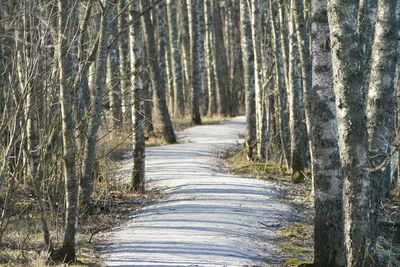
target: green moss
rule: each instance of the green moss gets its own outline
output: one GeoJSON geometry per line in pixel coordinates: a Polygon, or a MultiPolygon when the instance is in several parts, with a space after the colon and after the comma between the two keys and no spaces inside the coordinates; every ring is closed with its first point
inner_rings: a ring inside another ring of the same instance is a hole
{"type": "Polygon", "coordinates": [[[283,180],[287,181],[291,179],[288,176],[288,169],[275,162],[271,162],[249,161],[247,158],[245,148],[241,149],[233,152],[231,152],[224,157],[227,161],[227,166],[233,173],[238,174],[248,174],[259,178],[277,180],[283,180]]]}
{"type": "Polygon", "coordinates": [[[233,169],[233,172],[242,173],[257,173],[264,172],[262,173],[274,172],[279,172],[288,170],[285,168],[280,168],[280,167],[273,164],[267,163],[261,163],[255,162],[253,163],[247,164],[243,166],[239,166],[239,167],[233,169]]]}
{"type": "Polygon", "coordinates": [[[311,264],[313,257],[313,247],[310,241],[312,234],[312,226],[308,224],[296,222],[288,225],[282,230],[280,234],[282,238],[281,248],[283,253],[287,258],[285,261],[287,265],[294,266],[302,266],[302,264],[305,264],[304,266],[309,266],[307,264],[311,264]]]}
{"type": "Polygon", "coordinates": [[[309,225],[297,222],[296,222],[292,224],[292,227],[303,230],[307,230],[311,227],[309,225]]]}
{"type": "Polygon", "coordinates": [[[289,258],[285,260],[285,262],[288,266],[289,265],[297,267],[303,265],[312,264],[312,261],[307,261],[299,260],[295,258],[289,258]]]}
{"type": "Polygon", "coordinates": [[[304,176],[303,172],[293,172],[292,177],[293,182],[296,183],[302,183],[304,180],[304,176]]]}
{"type": "Polygon", "coordinates": [[[282,235],[280,236],[287,237],[301,237],[301,234],[298,232],[291,229],[286,229],[282,230],[280,234],[282,235]]]}
{"type": "MultiPolygon", "coordinates": [[[[287,252],[293,254],[305,254],[308,256],[312,254],[313,253],[313,249],[309,247],[297,246],[298,245],[288,244],[290,245],[286,245],[282,246],[282,249],[287,252]]],[[[292,235],[291,237],[293,237],[292,235]]]]}

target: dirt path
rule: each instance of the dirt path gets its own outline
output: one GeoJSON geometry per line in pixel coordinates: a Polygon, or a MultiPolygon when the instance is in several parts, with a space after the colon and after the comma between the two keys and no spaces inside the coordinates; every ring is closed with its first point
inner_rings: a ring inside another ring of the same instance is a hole
{"type": "MultiPolygon", "coordinates": [[[[103,252],[108,266],[269,266],[278,263],[277,249],[271,242],[278,236],[278,227],[283,224],[283,220],[288,216],[289,208],[273,198],[276,194],[274,185],[264,181],[226,174],[220,169],[222,162],[215,158],[215,153],[236,147],[243,142],[241,135],[244,131],[245,122],[244,117],[238,117],[218,124],[192,127],[178,134],[179,138],[187,143],[150,148],[147,150],[146,163],[147,178],[152,186],[159,187],[167,195],[166,199],[147,206],[126,224],[116,229],[110,236],[111,245],[103,252]]],[[[128,162],[121,171],[129,174],[130,168],[128,162]]]]}

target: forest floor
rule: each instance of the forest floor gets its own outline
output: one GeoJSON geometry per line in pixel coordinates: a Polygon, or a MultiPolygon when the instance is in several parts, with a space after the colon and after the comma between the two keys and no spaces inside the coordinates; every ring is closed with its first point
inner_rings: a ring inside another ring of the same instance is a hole
{"type": "MultiPolygon", "coordinates": [[[[186,120],[175,124],[178,129],[179,144],[162,146],[162,141],[155,135],[147,141],[147,179],[149,183],[145,196],[131,193],[128,188],[131,165],[129,135],[116,138],[104,138],[99,150],[99,166],[92,209],[81,215],[77,238],[78,248],[77,252],[78,262],[70,266],[130,266],[135,264],[140,266],[187,266],[193,265],[222,266],[297,266],[302,263],[313,261],[313,201],[309,179],[299,184],[293,184],[287,171],[276,163],[248,162],[243,146],[244,117],[218,122],[223,117],[204,120],[207,125],[192,127],[186,120]]],[[[29,200],[29,189],[27,195],[22,195],[16,200],[15,211],[17,215],[13,216],[0,244],[0,266],[45,266],[46,255],[39,253],[44,249],[39,218],[33,201],[29,200]]],[[[382,266],[400,266],[400,201],[385,203],[382,212],[385,229],[379,239],[377,248],[387,264],[382,266]]],[[[49,224],[54,244],[57,248],[62,240],[62,216],[49,224]]]]}
{"type": "MultiPolygon", "coordinates": [[[[242,146],[245,123],[244,117],[237,117],[217,124],[192,127],[178,133],[180,144],[151,147],[146,150],[146,165],[148,190],[160,192],[163,198],[146,203],[142,209],[133,211],[129,220],[114,229],[105,236],[108,243],[102,251],[107,266],[260,266],[280,265],[282,261],[281,252],[277,245],[280,229],[284,226],[291,214],[290,208],[279,199],[280,190],[278,184],[262,180],[227,173],[223,169],[225,161],[221,157],[226,151],[238,149],[242,146]]],[[[130,154],[125,155],[116,179],[129,179],[131,165],[130,154]]]]}

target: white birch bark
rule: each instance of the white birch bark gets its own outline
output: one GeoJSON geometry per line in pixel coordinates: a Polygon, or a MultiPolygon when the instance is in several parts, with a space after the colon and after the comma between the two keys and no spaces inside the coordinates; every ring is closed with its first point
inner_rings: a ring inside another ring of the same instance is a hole
{"type": "Polygon", "coordinates": [[[65,262],[70,262],[75,260],[75,248],[76,244],[75,239],[78,220],[78,181],[76,173],[76,167],[75,163],[76,155],[76,143],[74,135],[75,123],[73,116],[72,109],[73,104],[72,99],[72,84],[69,82],[72,75],[71,67],[72,61],[69,46],[71,43],[72,39],[69,27],[68,17],[74,14],[74,8],[70,9],[70,6],[67,0],[58,0],[58,9],[59,13],[58,22],[58,41],[57,54],[59,66],[60,92],[60,96],[62,123],[63,153],[63,163],[64,169],[66,210],[65,221],[65,228],[62,248],[59,250],[60,258],[65,260],[65,262]]]}
{"type": "MultiPolygon", "coordinates": [[[[144,193],[145,189],[145,151],[144,128],[144,103],[143,94],[144,88],[142,79],[143,65],[143,44],[140,20],[137,20],[134,24],[130,26],[130,46],[131,68],[134,74],[131,78],[131,91],[133,102],[132,114],[133,124],[133,155],[132,178],[132,186],[135,191],[139,193],[144,193]]],[[[130,12],[130,20],[134,19],[135,16],[140,10],[138,2],[132,4],[132,12],[130,12]]]]}
{"type": "Polygon", "coordinates": [[[295,2],[291,0],[291,11],[289,14],[289,59],[288,66],[289,72],[288,87],[289,121],[289,125],[291,140],[290,151],[291,149],[291,163],[292,177],[293,181],[298,182],[302,181],[304,177],[304,151],[305,153],[304,134],[302,125],[303,123],[303,118],[302,114],[304,111],[302,100],[302,89],[301,76],[298,63],[298,42],[296,37],[295,24],[295,20],[293,11],[295,2]]]}
{"type": "Polygon", "coordinates": [[[395,131],[396,89],[395,79],[397,74],[396,67],[398,63],[399,49],[399,22],[395,14],[399,7],[400,0],[379,0],[375,28],[375,35],[372,47],[369,83],[366,112],[368,122],[367,125],[369,137],[370,168],[372,169],[370,174],[372,195],[372,204],[373,208],[371,229],[372,237],[372,243],[375,244],[378,232],[380,201],[384,198],[389,198],[391,185],[390,160],[392,149],[392,142],[395,131]]]}
{"type": "Polygon", "coordinates": [[[345,222],[344,226],[347,266],[365,266],[368,254],[368,247],[373,246],[371,238],[370,226],[372,222],[370,211],[372,207],[370,197],[371,183],[369,175],[368,137],[363,97],[363,76],[361,70],[361,53],[362,49],[358,40],[357,15],[359,0],[328,0],[328,14],[330,29],[330,37],[333,71],[333,81],[336,99],[336,109],[339,138],[339,148],[343,173],[343,185],[344,189],[343,206],[345,222]]]}
{"type": "Polygon", "coordinates": [[[241,42],[241,46],[243,58],[242,61],[244,72],[244,78],[246,109],[246,149],[249,157],[251,160],[254,149],[256,146],[257,135],[256,134],[256,116],[255,97],[254,64],[254,54],[252,38],[252,31],[250,15],[250,10],[246,0],[240,0],[240,8],[241,42]]]}
{"type": "Polygon", "coordinates": [[[166,2],[167,6],[168,30],[169,32],[169,40],[171,52],[172,66],[172,73],[174,93],[174,104],[173,102],[175,117],[184,117],[185,107],[183,89],[183,83],[182,68],[180,54],[178,34],[177,13],[176,15],[177,10],[175,1],[169,0],[166,2]]]}
{"type": "Polygon", "coordinates": [[[314,234],[314,264],[317,266],[346,266],[346,261],[344,245],[343,210],[342,211],[343,203],[342,198],[343,190],[341,168],[338,141],[338,134],[336,118],[335,101],[335,96],[333,88],[332,65],[332,59],[330,51],[330,46],[329,27],[327,13],[327,0],[311,0],[312,70],[312,85],[309,92],[309,118],[312,122],[310,129],[310,142],[313,155],[311,163],[313,177],[315,211],[314,234]]]}

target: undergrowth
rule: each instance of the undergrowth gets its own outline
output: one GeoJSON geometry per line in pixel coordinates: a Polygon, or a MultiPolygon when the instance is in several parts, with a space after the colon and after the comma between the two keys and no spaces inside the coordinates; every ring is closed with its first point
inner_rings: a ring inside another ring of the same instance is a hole
{"type": "MultiPolygon", "coordinates": [[[[102,235],[130,217],[131,212],[139,209],[146,204],[164,197],[161,193],[153,189],[148,189],[144,195],[135,194],[130,190],[129,175],[120,173],[121,161],[131,157],[132,143],[131,129],[127,126],[120,129],[102,129],[99,134],[97,149],[97,157],[95,163],[93,176],[94,180],[94,189],[92,201],[90,207],[80,212],[78,232],[76,237],[77,245],[77,262],[68,266],[103,266],[102,262],[97,249],[105,246],[102,235]]],[[[47,263],[48,255],[42,252],[45,250],[37,200],[33,197],[33,189],[23,184],[15,184],[13,190],[14,194],[7,213],[9,220],[1,222],[0,230],[8,226],[1,239],[0,248],[0,267],[7,266],[46,266],[51,263],[47,263]]],[[[46,203],[46,212],[51,238],[55,248],[61,247],[64,227],[64,203],[59,203],[49,199],[46,203]]],[[[155,124],[155,133],[146,136],[146,146],[166,145],[161,136],[161,128],[159,124],[155,124]]],[[[180,131],[193,125],[188,117],[183,120],[173,120],[175,131],[180,131]]],[[[203,124],[216,124],[224,117],[215,117],[213,118],[203,118],[203,124]]],[[[62,191],[62,178],[57,188],[62,191]]],[[[0,206],[3,206],[3,196],[0,196],[0,206]]],[[[67,266],[65,265],[54,265],[55,266],[67,266]]]]}

